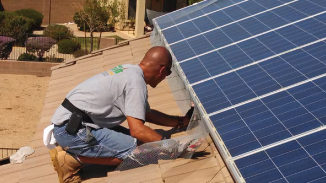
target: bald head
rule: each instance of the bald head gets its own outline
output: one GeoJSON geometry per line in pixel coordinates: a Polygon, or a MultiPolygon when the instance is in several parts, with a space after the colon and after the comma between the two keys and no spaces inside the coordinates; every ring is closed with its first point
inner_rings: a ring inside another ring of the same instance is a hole
{"type": "Polygon", "coordinates": [[[165,47],[157,46],[158,47],[153,47],[147,51],[143,59],[140,63],[139,65],[142,69],[144,74],[144,76],[146,83],[153,87],[157,87],[155,86],[162,81],[167,75],[171,73],[172,59],[171,55],[167,49],[165,47]]]}
{"type": "Polygon", "coordinates": [[[150,64],[155,65],[171,65],[172,63],[172,58],[169,52],[165,47],[157,46],[149,49],[146,53],[142,61],[141,60],[141,64],[146,64],[146,65],[150,64]]]}

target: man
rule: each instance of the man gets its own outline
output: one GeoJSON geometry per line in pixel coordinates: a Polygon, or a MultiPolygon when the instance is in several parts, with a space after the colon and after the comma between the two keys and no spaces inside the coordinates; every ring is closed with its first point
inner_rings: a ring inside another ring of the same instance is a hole
{"type": "Polygon", "coordinates": [[[82,163],[112,165],[118,165],[123,159],[127,158],[136,147],[137,143],[143,143],[163,140],[162,136],[144,124],[145,121],[160,125],[172,127],[179,127],[187,126],[189,122],[189,116],[181,117],[167,115],[155,110],[151,110],[147,101],[147,84],[154,88],[167,76],[171,74],[172,59],[169,51],[162,47],[153,47],[147,52],[139,65],[121,65],[115,68],[97,75],[83,82],[69,92],[63,104],[58,107],[51,120],[54,125],[53,134],[59,146],[50,152],[54,167],[58,174],[60,182],[81,182],[78,172],[82,167],[82,163]],[[118,125],[127,119],[129,130],[118,125]]]}

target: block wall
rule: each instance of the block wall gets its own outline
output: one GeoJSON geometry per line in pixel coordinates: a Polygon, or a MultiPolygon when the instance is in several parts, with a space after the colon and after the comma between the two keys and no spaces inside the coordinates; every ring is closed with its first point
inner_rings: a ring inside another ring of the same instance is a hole
{"type": "Polygon", "coordinates": [[[8,74],[27,75],[46,76],[51,76],[51,67],[58,65],[58,63],[35,62],[19,61],[18,61],[0,60],[0,74],[8,74]]]}
{"type": "Polygon", "coordinates": [[[76,10],[73,6],[75,4],[81,4],[85,1],[83,0],[1,0],[1,2],[3,6],[5,11],[15,11],[21,9],[31,8],[36,10],[42,13],[44,17],[43,20],[43,24],[47,24],[52,23],[66,23],[73,20],[73,15],[75,14],[76,10]]]}

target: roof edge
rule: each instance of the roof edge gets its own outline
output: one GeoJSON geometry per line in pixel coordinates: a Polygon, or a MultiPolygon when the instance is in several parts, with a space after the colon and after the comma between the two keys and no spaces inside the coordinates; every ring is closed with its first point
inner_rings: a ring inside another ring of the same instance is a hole
{"type": "Polygon", "coordinates": [[[59,65],[52,67],[51,66],[51,70],[55,70],[66,67],[76,64],[76,61],[85,59],[91,57],[103,54],[103,50],[104,51],[120,47],[124,46],[129,45],[129,42],[134,41],[141,39],[142,39],[146,38],[150,36],[150,33],[148,33],[143,36],[137,38],[129,39],[125,41],[123,41],[116,45],[109,47],[98,50],[91,53],[87,55],[80,57],[77,58],[65,63],[63,63],[59,65]]]}

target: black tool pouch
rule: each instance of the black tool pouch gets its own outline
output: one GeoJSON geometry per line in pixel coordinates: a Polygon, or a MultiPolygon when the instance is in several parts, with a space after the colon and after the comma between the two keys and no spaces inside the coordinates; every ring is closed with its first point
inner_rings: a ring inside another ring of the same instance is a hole
{"type": "Polygon", "coordinates": [[[65,130],[66,130],[68,134],[73,135],[77,134],[77,133],[80,128],[82,124],[82,115],[78,114],[75,112],[73,112],[70,118],[70,119],[67,124],[65,130]]]}

